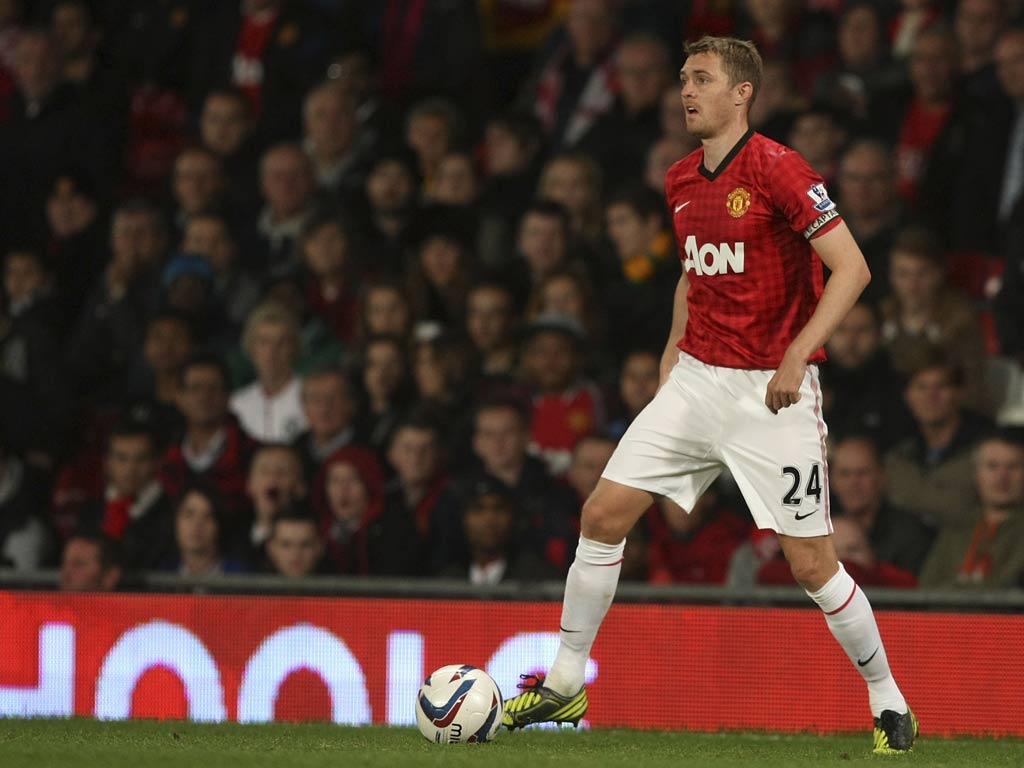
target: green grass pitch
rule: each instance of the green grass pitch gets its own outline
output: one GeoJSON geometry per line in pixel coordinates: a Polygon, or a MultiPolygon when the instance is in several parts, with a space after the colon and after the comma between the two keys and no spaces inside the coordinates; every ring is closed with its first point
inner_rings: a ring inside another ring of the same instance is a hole
{"type": "Polygon", "coordinates": [[[0,720],[0,765],[4,768],[178,768],[280,767],[287,768],[362,766],[468,766],[531,768],[594,768],[606,766],[696,768],[782,768],[898,764],[902,766],[963,768],[973,766],[1024,767],[1024,740],[921,739],[911,755],[879,758],[870,754],[870,734],[835,736],[752,734],[705,734],[604,730],[578,733],[545,731],[501,732],[495,741],[485,745],[439,746],[425,741],[415,729],[379,727],[353,728],[324,725],[251,725],[140,721],[104,722],[77,720],[0,720]]]}

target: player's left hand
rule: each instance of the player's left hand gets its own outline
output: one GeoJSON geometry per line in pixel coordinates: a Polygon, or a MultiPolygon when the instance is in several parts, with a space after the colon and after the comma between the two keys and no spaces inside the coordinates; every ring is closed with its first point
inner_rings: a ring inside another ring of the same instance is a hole
{"type": "Polygon", "coordinates": [[[786,356],[767,385],[765,404],[773,414],[798,402],[801,396],[799,391],[806,371],[806,361],[786,356]]]}

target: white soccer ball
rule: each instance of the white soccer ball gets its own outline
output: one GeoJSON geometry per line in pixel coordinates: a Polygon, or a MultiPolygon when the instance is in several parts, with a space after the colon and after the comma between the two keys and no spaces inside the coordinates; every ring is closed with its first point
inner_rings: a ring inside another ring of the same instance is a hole
{"type": "Polygon", "coordinates": [[[441,744],[480,743],[493,739],[501,726],[503,699],[497,684],[485,671],[469,665],[449,665],[436,670],[427,677],[419,691],[416,708],[417,723],[420,731],[427,740],[441,744]]]}

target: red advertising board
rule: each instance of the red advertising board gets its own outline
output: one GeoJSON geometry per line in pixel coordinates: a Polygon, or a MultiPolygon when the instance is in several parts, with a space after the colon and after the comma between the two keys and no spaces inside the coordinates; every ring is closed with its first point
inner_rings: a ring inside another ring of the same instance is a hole
{"type": "MultiPolygon", "coordinates": [[[[544,671],[557,650],[559,604],[437,600],[145,595],[78,595],[0,591],[0,716],[66,716],[190,718],[216,721],[321,720],[345,723],[413,723],[415,693],[427,672],[450,663],[468,663],[488,669],[506,695],[514,694],[519,672],[544,671]]],[[[692,730],[753,729],[831,732],[864,730],[870,725],[866,689],[816,610],[619,604],[612,607],[589,663],[590,725],[692,730]]],[[[880,612],[878,618],[894,673],[928,734],[1024,735],[1024,657],[1018,652],[1024,628],[1023,616],[880,612]]]]}

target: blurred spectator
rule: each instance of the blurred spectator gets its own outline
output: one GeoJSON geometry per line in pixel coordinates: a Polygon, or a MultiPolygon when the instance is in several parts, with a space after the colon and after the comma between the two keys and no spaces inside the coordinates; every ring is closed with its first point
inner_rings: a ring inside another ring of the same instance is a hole
{"type": "Polygon", "coordinates": [[[867,434],[885,449],[912,431],[913,426],[902,397],[903,384],[881,343],[881,330],[879,310],[862,300],[856,303],[839,324],[826,345],[827,361],[821,365],[822,409],[830,432],[840,437],[852,434],[867,434]]]}
{"type": "Polygon", "coordinates": [[[471,287],[467,295],[466,332],[479,358],[478,372],[485,376],[510,376],[516,369],[518,354],[517,336],[518,320],[515,297],[507,285],[497,280],[492,279],[478,282],[471,287]]]}
{"type": "Polygon", "coordinates": [[[62,80],[75,86],[83,102],[89,109],[114,124],[119,132],[124,130],[127,105],[127,83],[122,71],[110,66],[106,58],[99,54],[104,34],[93,9],[94,4],[85,0],[57,0],[50,5],[49,17],[50,29],[61,64],[62,80]]]}
{"type": "Polygon", "coordinates": [[[463,559],[449,563],[440,571],[439,576],[462,579],[479,586],[493,585],[506,581],[533,581],[558,578],[559,572],[534,550],[516,539],[516,521],[521,512],[516,507],[516,496],[502,483],[484,476],[473,486],[463,507],[462,524],[467,547],[467,556],[463,559]]]}
{"type": "Polygon", "coordinates": [[[618,382],[618,398],[620,409],[617,417],[610,422],[607,431],[616,440],[620,438],[635,418],[650,402],[658,391],[661,353],[648,349],[634,349],[626,354],[621,366],[618,382]]]}
{"type": "Polygon", "coordinates": [[[572,148],[594,127],[595,121],[612,109],[617,89],[615,61],[616,41],[619,23],[617,5],[609,0],[572,0],[563,27],[555,35],[552,42],[540,55],[535,76],[530,79],[521,97],[523,103],[531,105],[555,148],[572,148]]]}
{"type": "Polygon", "coordinates": [[[661,96],[673,79],[670,54],[662,39],[654,34],[639,32],[625,37],[618,45],[615,55],[615,65],[619,86],[619,91],[610,110],[598,119],[592,128],[578,144],[578,148],[589,152],[601,162],[605,178],[617,180],[620,184],[637,181],[648,149],[661,134],[661,96]]]}
{"type": "Polygon", "coordinates": [[[358,114],[358,103],[353,95],[333,81],[326,81],[312,88],[305,97],[303,112],[304,135],[303,146],[313,165],[316,181],[321,191],[330,193],[343,201],[351,201],[362,187],[367,166],[374,142],[372,135],[360,122],[358,114]]]}
{"type": "Polygon", "coordinates": [[[859,138],[853,140],[841,154],[838,169],[838,203],[844,219],[861,249],[872,275],[872,280],[862,295],[862,299],[877,303],[890,293],[889,274],[889,257],[901,213],[901,205],[896,194],[896,169],[894,156],[889,146],[875,139],[859,138]]]}
{"type": "Polygon", "coordinates": [[[355,419],[357,414],[358,402],[353,383],[346,371],[339,367],[333,366],[313,370],[302,381],[301,396],[302,410],[309,427],[295,438],[293,445],[302,458],[308,483],[312,484],[326,459],[338,450],[356,441],[355,419]]]}
{"type": "Polygon", "coordinates": [[[364,346],[361,364],[362,384],[367,397],[366,409],[362,416],[362,423],[359,430],[376,450],[382,451],[387,443],[391,432],[411,399],[411,377],[404,343],[400,337],[387,335],[369,337],[364,346]]]}
{"type": "Polygon", "coordinates": [[[300,579],[313,575],[327,573],[327,568],[324,559],[325,543],[314,517],[304,510],[284,509],[272,522],[266,545],[267,571],[292,579],[300,579]]]}
{"type": "Polygon", "coordinates": [[[797,80],[798,88],[802,94],[809,94],[822,71],[832,66],[831,55],[835,42],[832,28],[834,23],[830,14],[812,12],[805,9],[809,4],[787,0],[743,0],[742,5],[746,13],[740,13],[740,21],[734,33],[738,38],[753,40],[764,60],[780,59],[788,63],[797,80]]]}
{"type": "Polygon", "coordinates": [[[476,461],[455,474],[451,485],[439,501],[433,520],[431,563],[434,572],[465,556],[466,548],[461,521],[465,501],[477,480],[484,474],[504,484],[515,494],[520,514],[517,521],[517,536],[529,542],[552,564],[564,571],[568,565],[569,545],[577,536],[570,522],[578,513],[577,502],[569,489],[555,482],[549,475],[543,461],[528,454],[530,420],[522,405],[516,400],[495,397],[477,405],[474,416],[472,447],[476,461]]]}
{"type": "Polygon", "coordinates": [[[355,227],[345,216],[333,209],[324,209],[311,216],[304,225],[297,244],[297,250],[307,275],[306,301],[312,314],[318,317],[335,337],[346,344],[351,344],[355,339],[359,309],[358,303],[359,249],[355,227]]]}
{"type": "Polygon", "coordinates": [[[224,513],[218,494],[214,488],[204,485],[193,485],[186,488],[174,505],[174,536],[176,556],[163,564],[164,569],[188,577],[207,577],[230,573],[238,573],[246,570],[242,562],[233,558],[225,552],[226,535],[224,513]]]}
{"type": "Polygon", "coordinates": [[[415,104],[410,108],[405,125],[405,143],[416,153],[422,185],[421,194],[426,199],[432,199],[437,180],[441,160],[458,145],[461,119],[458,110],[453,103],[442,99],[428,99],[415,104]]]}
{"type": "Polygon", "coordinates": [[[187,319],[181,314],[172,310],[164,310],[151,317],[147,324],[143,341],[143,353],[144,367],[133,384],[130,403],[133,416],[143,416],[155,428],[160,444],[164,445],[170,438],[180,433],[183,422],[178,406],[181,394],[181,371],[186,362],[192,357],[196,346],[192,329],[187,319]]]}
{"type": "Polygon", "coordinates": [[[302,97],[306,90],[325,70],[329,54],[335,42],[332,38],[333,28],[311,4],[284,0],[241,0],[204,8],[201,24],[196,25],[191,62],[192,105],[196,108],[209,88],[233,85],[246,94],[261,125],[261,133],[269,141],[293,140],[299,133],[302,97]]]}
{"type": "Polygon", "coordinates": [[[905,391],[905,398],[916,425],[916,434],[898,443],[885,454],[885,469],[889,481],[887,495],[889,502],[913,514],[929,527],[961,527],[969,523],[965,516],[975,501],[971,451],[989,425],[985,419],[963,408],[964,382],[962,367],[937,350],[931,353],[909,373],[905,391]]]}
{"type": "MultiPolygon", "coordinates": [[[[750,108],[749,114],[750,124],[757,131],[779,142],[784,141],[793,116],[800,111],[805,104],[799,93],[789,64],[785,60],[773,59],[764,62],[761,85],[756,99],[750,108]]],[[[681,112],[673,117],[685,132],[685,119],[681,112]]],[[[674,92],[678,103],[678,87],[674,92]]]]}
{"type": "Polygon", "coordinates": [[[234,88],[215,88],[208,93],[202,103],[198,125],[201,145],[219,157],[223,165],[228,185],[225,195],[229,209],[244,215],[250,215],[259,208],[258,181],[258,156],[254,133],[256,125],[250,102],[243,92],[234,88]]]}
{"type": "Polygon", "coordinates": [[[848,133],[844,118],[838,110],[821,102],[812,104],[795,114],[789,127],[785,143],[801,154],[815,172],[822,176],[827,186],[833,187],[837,177],[840,150],[848,137],[848,133]]]}
{"type": "Polygon", "coordinates": [[[356,575],[397,575],[414,576],[421,574],[424,555],[423,541],[407,508],[385,505],[385,482],[383,473],[374,454],[367,450],[355,447],[345,447],[336,452],[325,462],[319,483],[320,524],[327,543],[327,552],[336,573],[356,575]]]}
{"type": "Polygon", "coordinates": [[[386,149],[378,154],[369,169],[365,184],[365,194],[369,208],[367,219],[366,252],[374,255],[374,263],[379,272],[395,277],[403,271],[406,259],[406,251],[409,246],[410,226],[418,197],[419,178],[415,156],[408,149],[386,149]]]}
{"type": "MultiPolygon", "coordinates": [[[[917,574],[930,550],[934,535],[932,530],[918,519],[890,504],[885,497],[887,479],[877,445],[867,437],[848,436],[832,444],[829,454],[829,470],[830,490],[836,503],[833,509],[833,524],[841,520],[854,522],[866,537],[869,551],[881,562],[888,563],[911,574],[917,574]]],[[[870,569],[870,564],[860,563],[870,569]]]]}
{"type": "Polygon", "coordinates": [[[103,240],[106,235],[105,220],[102,215],[94,183],[85,173],[71,169],[62,172],[53,180],[46,203],[46,217],[48,228],[45,252],[54,274],[56,292],[61,299],[62,330],[78,317],[88,289],[103,270],[103,240]]]}
{"type": "Polygon", "coordinates": [[[410,301],[402,285],[393,279],[387,277],[364,281],[360,306],[360,344],[368,337],[379,335],[392,335],[402,338],[408,337],[411,332],[413,319],[410,301]]]}
{"type": "Polygon", "coordinates": [[[725,582],[732,555],[736,548],[746,540],[750,523],[732,511],[725,503],[717,488],[713,485],[704,492],[691,511],[687,512],[669,499],[659,499],[647,514],[647,522],[650,533],[649,556],[649,581],[656,584],[681,583],[721,584],[725,582]]]}
{"type": "Polygon", "coordinates": [[[387,0],[370,4],[357,3],[362,13],[362,26],[376,66],[378,88],[383,101],[403,109],[412,100],[427,95],[435,95],[475,103],[482,98],[479,75],[480,27],[478,4],[469,0],[414,2],[410,0],[387,0]]]}
{"type": "Polygon", "coordinates": [[[0,302],[0,438],[5,439],[12,448],[25,454],[30,463],[43,468],[52,468],[62,453],[70,424],[72,405],[60,349],[62,327],[59,301],[53,290],[53,280],[39,252],[12,249],[3,259],[3,298],[0,302]]]}
{"type": "Polygon", "coordinates": [[[467,222],[461,212],[444,206],[425,211],[416,247],[406,270],[407,288],[417,321],[435,321],[447,328],[453,329],[461,327],[464,317],[466,296],[476,268],[467,222]]]}
{"type": "Polygon", "coordinates": [[[1007,31],[1000,36],[995,50],[994,59],[999,80],[1012,105],[1013,111],[1013,123],[1008,135],[1008,142],[999,200],[998,220],[1002,228],[1007,227],[1016,210],[1020,219],[1019,209],[1024,205],[1024,28],[1016,27],[1007,31]]]}
{"type": "Polygon", "coordinates": [[[693,150],[693,144],[673,136],[662,136],[650,145],[645,159],[644,166],[643,182],[650,188],[660,195],[664,196],[666,174],[673,164],[679,161],[693,150]]]}
{"type": "Polygon", "coordinates": [[[917,583],[915,576],[910,572],[886,561],[875,552],[863,528],[854,521],[843,517],[833,519],[833,540],[837,557],[856,579],[858,584],[898,588],[913,588],[917,583]]]}
{"type": "Polygon", "coordinates": [[[46,30],[23,30],[15,43],[13,71],[16,91],[11,100],[8,118],[0,124],[0,166],[5,170],[0,185],[0,237],[7,246],[40,236],[45,232],[44,209],[49,185],[61,170],[77,165],[90,174],[105,195],[116,167],[116,141],[107,125],[84,106],[73,85],[61,83],[60,58],[52,37],[46,30]]]}
{"type": "Polygon", "coordinates": [[[595,489],[603,471],[617,444],[614,440],[599,433],[582,437],[574,448],[571,463],[566,475],[566,482],[575,491],[580,507],[595,489]]]}
{"type": "Polygon", "coordinates": [[[943,587],[1006,588],[1017,586],[1024,567],[1024,446],[1019,437],[1008,433],[998,433],[980,441],[974,453],[974,475],[980,508],[971,516],[965,508],[961,527],[943,526],[921,574],[921,586],[934,588],[943,587]]]}
{"type": "Polygon", "coordinates": [[[571,462],[572,450],[580,439],[599,430],[603,425],[605,417],[603,400],[595,384],[583,375],[586,351],[586,340],[581,329],[572,319],[557,315],[538,316],[526,329],[520,364],[523,378],[530,389],[532,397],[529,451],[544,460],[551,475],[557,477],[564,475],[571,462]]]}
{"type": "Polygon", "coordinates": [[[116,403],[124,400],[130,375],[141,363],[142,335],[146,321],[155,309],[158,300],[160,275],[168,245],[167,226],[156,209],[144,202],[128,202],[115,209],[111,224],[111,256],[104,272],[92,286],[66,346],[68,371],[72,381],[83,395],[100,402],[116,403]]]}
{"type": "Polygon", "coordinates": [[[902,69],[889,57],[888,42],[881,9],[873,3],[863,0],[856,0],[845,5],[838,17],[836,33],[838,60],[818,76],[814,89],[815,98],[859,121],[870,121],[869,126],[888,118],[887,109],[901,83],[902,69]]]}
{"type": "Polygon", "coordinates": [[[208,261],[213,271],[213,290],[226,327],[222,329],[224,337],[238,338],[248,313],[259,300],[259,286],[251,269],[240,257],[236,240],[228,221],[222,214],[211,212],[202,212],[189,217],[185,224],[180,250],[186,253],[200,255],[208,261]]]}
{"type": "Polygon", "coordinates": [[[421,540],[426,543],[430,534],[434,510],[448,481],[445,465],[446,456],[443,447],[443,432],[435,422],[420,415],[415,414],[405,418],[395,427],[388,445],[386,457],[395,474],[385,487],[385,516],[399,519],[406,518],[412,519],[421,540]]]}
{"type": "Polygon", "coordinates": [[[491,267],[502,266],[515,258],[511,245],[514,231],[528,205],[532,202],[537,183],[538,161],[543,143],[543,137],[539,123],[531,113],[524,111],[510,111],[490,117],[485,127],[482,151],[486,179],[480,194],[479,206],[481,213],[479,250],[482,262],[491,267]]]}
{"type": "Polygon", "coordinates": [[[167,557],[173,544],[171,502],[158,478],[159,447],[152,429],[141,423],[129,423],[114,429],[109,435],[104,462],[105,486],[102,499],[90,500],[78,514],[79,526],[100,531],[111,539],[120,543],[124,567],[131,569],[150,569],[158,567],[167,557]]]}
{"type": "Polygon", "coordinates": [[[509,280],[516,290],[520,301],[524,301],[548,275],[567,266],[570,259],[570,227],[567,211],[562,205],[549,201],[537,201],[527,206],[518,224],[516,239],[516,248],[519,259],[510,265],[509,280]]]}
{"type": "Polygon", "coordinates": [[[897,189],[902,199],[908,203],[915,203],[919,184],[927,157],[947,122],[953,109],[956,68],[955,58],[956,40],[946,28],[923,29],[917,36],[909,56],[909,73],[912,92],[899,121],[895,126],[898,132],[896,150],[897,189]]]}
{"type": "Polygon", "coordinates": [[[590,155],[579,152],[557,154],[543,166],[538,184],[537,198],[542,201],[550,201],[562,205],[569,214],[569,229],[576,246],[593,247],[600,242],[603,232],[602,189],[602,177],[600,168],[590,155]]]}
{"type": "Polygon", "coordinates": [[[1017,56],[1024,45],[1024,32],[1010,28],[996,41],[1002,22],[1003,9],[1000,0],[961,0],[957,9],[956,31],[962,58],[961,80],[957,90],[958,99],[945,129],[933,146],[919,184],[918,210],[940,237],[947,249],[971,258],[977,269],[981,259],[996,253],[1016,182],[1006,187],[1008,175],[1013,180],[1016,166],[1008,161],[1011,139],[1019,134],[1012,94],[1021,90],[1015,67],[999,68],[997,77],[991,62],[995,50],[1008,60],[1017,56]]]}
{"type": "Polygon", "coordinates": [[[413,375],[418,397],[417,406],[445,425],[450,437],[460,437],[469,430],[466,424],[469,418],[465,405],[472,400],[472,393],[475,383],[474,351],[471,343],[456,333],[444,332],[418,339],[413,346],[413,375]]]}
{"type": "Polygon", "coordinates": [[[438,163],[435,182],[428,198],[431,202],[455,206],[474,206],[480,192],[480,182],[472,155],[468,152],[452,150],[446,153],[438,163]]]}
{"type": "Polygon", "coordinates": [[[23,27],[25,12],[23,0],[8,0],[0,4],[0,124],[8,118],[9,103],[14,87],[12,71],[14,66],[14,49],[23,27]]]}
{"type": "Polygon", "coordinates": [[[581,265],[572,264],[549,271],[539,282],[530,297],[525,319],[530,322],[543,315],[560,315],[574,320],[583,332],[590,347],[591,368],[598,370],[605,357],[602,345],[605,336],[604,307],[598,297],[592,281],[581,265]]]}
{"type": "Polygon", "coordinates": [[[45,474],[25,463],[0,440],[0,568],[11,567],[20,570],[32,570],[49,565],[52,557],[52,533],[40,515],[47,505],[47,478],[45,474]]]}
{"type": "Polygon", "coordinates": [[[173,208],[171,218],[173,226],[181,234],[189,217],[208,211],[223,211],[228,181],[220,157],[208,149],[192,146],[182,150],[175,160],[172,173],[172,198],[173,208]]]}
{"type": "Polygon", "coordinates": [[[296,372],[295,365],[299,350],[299,326],[294,316],[281,304],[274,302],[263,302],[252,311],[247,321],[242,342],[246,354],[256,369],[257,380],[233,393],[229,405],[249,436],[260,441],[285,441],[293,439],[308,426],[301,405],[301,379],[296,372]]]}
{"type": "Polygon", "coordinates": [[[1021,299],[1024,295],[1024,198],[1017,203],[1011,235],[1008,239],[1005,251],[1005,266],[999,291],[993,302],[993,312],[1000,354],[1014,357],[1024,365],[1024,303],[1021,299]]]}
{"type": "Polygon", "coordinates": [[[265,546],[271,537],[276,519],[288,510],[309,514],[307,501],[308,487],[305,482],[301,459],[296,451],[288,446],[280,444],[269,444],[258,448],[253,455],[246,481],[246,492],[250,505],[250,526],[244,533],[244,542],[239,542],[239,548],[247,550],[250,563],[260,565],[265,563],[265,558],[269,553],[265,546]]]}
{"type": "Polygon", "coordinates": [[[209,260],[202,256],[180,252],[172,255],[162,270],[160,284],[160,306],[181,315],[186,319],[198,343],[214,350],[222,350],[230,347],[235,338],[230,332],[223,313],[223,307],[219,304],[215,284],[215,272],[209,260]]]}
{"type": "Polygon", "coordinates": [[[217,489],[224,504],[228,526],[238,526],[245,504],[246,473],[255,444],[235,422],[229,411],[230,375],[223,361],[218,357],[198,355],[191,358],[181,368],[178,407],[184,420],[184,427],[180,439],[168,449],[161,462],[160,473],[161,480],[169,495],[177,499],[188,485],[205,482],[217,489]]]}
{"type": "Polygon", "coordinates": [[[297,144],[278,144],[265,151],[260,161],[260,189],[264,204],[256,222],[256,228],[244,244],[247,261],[273,271],[282,271],[294,265],[293,252],[296,241],[308,219],[314,213],[316,185],[311,161],[297,144]]]}
{"type": "Polygon", "coordinates": [[[913,368],[919,356],[931,346],[943,347],[964,372],[965,402],[973,408],[983,410],[987,408],[984,378],[984,348],[978,341],[983,337],[976,313],[969,302],[946,282],[946,265],[941,242],[931,231],[908,227],[895,236],[890,256],[890,281],[893,292],[881,302],[883,343],[895,368],[904,374],[913,368]]]}
{"type": "Polygon", "coordinates": [[[606,211],[607,231],[614,248],[618,268],[605,293],[605,302],[609,312],[617,320],[609,327],[611,348],[620,358],[639,339],[659,339],[671,325],[675,285],[679,282],[680,266],[674,237],[666,224],[664,198],[646,187],[638,185],[621,189],[609,198],[606,211]]]}
{"type": "Polygon", "coordinates": [[[60,591],[85,592],[110,592],[117,589],[122,575],[118,548],[116,543],[103,534],[79,532],[74,534],[65,542],[62,557],[59,580],[60,591]]]}
{"type": "Polygon", "coordinates": [[[934,27],[941,19],[941,11],[938,3],[933,0],[901,0],[899,9],[890,20],[889,33],[893,57],[901,60],[910,58],[915,45],[920,36],[934,27]]]}

